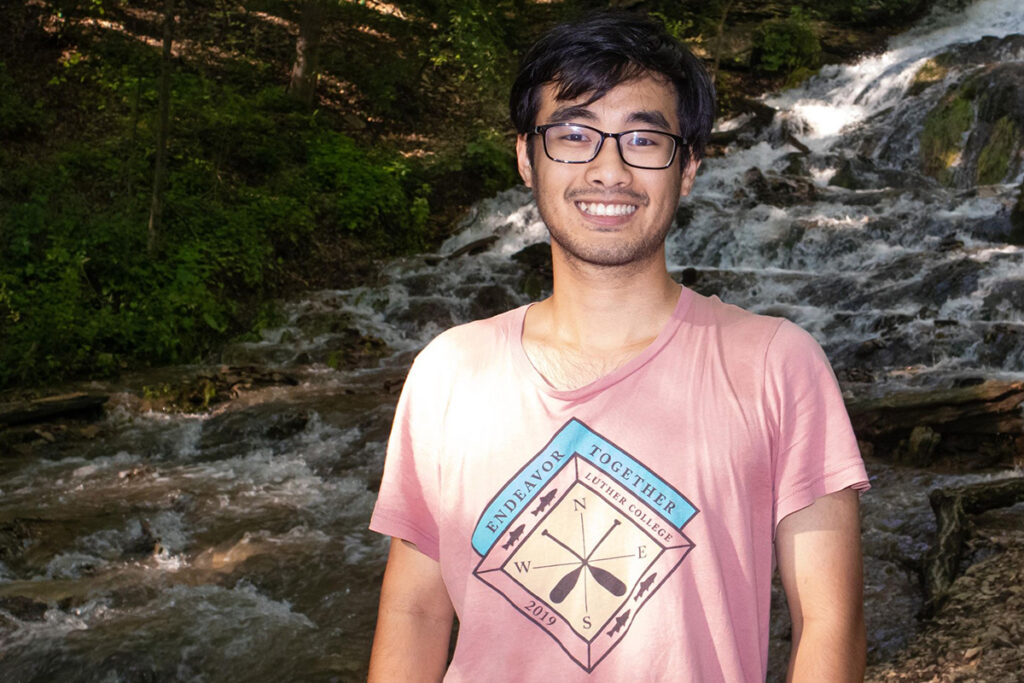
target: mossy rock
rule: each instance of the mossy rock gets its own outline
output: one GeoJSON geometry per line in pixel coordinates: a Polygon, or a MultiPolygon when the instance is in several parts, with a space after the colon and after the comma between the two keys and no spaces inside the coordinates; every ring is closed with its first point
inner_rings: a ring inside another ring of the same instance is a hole
{"type": "Polygon", "coordinates": [[[964,145],[965,137],[974,121],[975,112],[970,96],[973,92],[964,88],[945,98],[926,116],[920,138],[920,154],[923,173],[935,178],[947,186],[952,182],[951,168],[959,157],[964,145]]]}
{"type": "Polygon", "coordinates": [[[918,95],[929,87],[944,80],[949,71],[948,66],[937,59],[928,59],[922,65],[915,74],[907,90],[907,96],[914,96],[918,95]]]}
{"type": "Polygon", "coordinates": [[[978,159],[977,166],[977,184],[992,184],[1000,182],[1005,178],[1010,168],[1011,161],[1020,147],[1021,135],[1016,125],[1009,116],[1004,116],[996,122],[978,159]]]}

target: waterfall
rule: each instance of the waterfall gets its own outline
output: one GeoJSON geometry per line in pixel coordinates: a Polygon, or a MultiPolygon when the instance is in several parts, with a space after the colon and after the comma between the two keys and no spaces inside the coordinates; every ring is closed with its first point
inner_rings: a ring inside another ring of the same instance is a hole
{"type": "MultiPolygon", "coordinates": [[[[452,325],[504,311],[549,293],[547,235],[529,191],[521,186],[476,204],[438,252],[391,261],[373,285],[310,293],[282,305],[282,323],[256,341],[234,344],[223,353],[224,364],[268,366],[293,378],[294,384],[254,389],[208,413],[176,414],[150,410],[135,393],[96,383],[115,393],[105,418],[88,430],[71,425],[31,452],[11,455],[0,472],[0,678],[6,680],[232,680],[241,674],[253,679],[363,680],[387,542],[366,529],[398,389],[413,354],[439,332],[452,325]]],[[[849,397],[870,397],[905,388],[943,387],[981,377],[1024,377],[1024,253],[1014,238],[1010,212],[1024,175],[1021,153],[1024,105],[1009,95],[1002,104],[984,99],[992,92],[1011,92],[1024,67],[1024,15],[1017,0],[982,0],[957,13],[943,9],[859,64],[828,67],[796,89],[765,97],[762,104],[777,110],[769,126],[745,115],[718,125],[727,144],[703,162],[693,193],[679,207],[666,251],[671,272],[696,290],[762,313],[786,316],[809,330],[824,346],[849,397]],[[949,166],[925,168],[924,132],[950,108],[968,123],[940,160],[949,166]],[[989,143],[1002,130],[1019,134],[1004,165],[989,143]]],[[[878,662],[907,644],[922,597],[912,567],[921,560],[935,528],[926,493],[931,487],[980,481],[1004,474],[946,474],[876,465],[863,509],[870,658],[878,662]]],[[[196,371],[179,367],[143,382],[150,387],[196,371]]]]}

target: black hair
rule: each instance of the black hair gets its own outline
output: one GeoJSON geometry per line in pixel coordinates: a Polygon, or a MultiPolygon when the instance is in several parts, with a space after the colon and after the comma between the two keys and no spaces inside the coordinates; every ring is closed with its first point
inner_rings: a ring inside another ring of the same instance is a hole
{"type": "Polygon", "coordinates": [[[619,10],[607,10],[591,14],[578,21],[557,25],[541,37],[525,54],[510,93],[510,109],[512,121],[518,133],[527,133],[535,126],[541,87],[548,83],[555,84],[557,100],[572,100],[590,92],[589,104],[598,100],[619,84],[649,74],[667,79],[676,89],[680,134],[685,140],[680,155],[684,162],[703,158],[713,122],[715,103],[714,87],[704,66],[694,55],[667,32],[662,24],[644,16],[619,10]]]}

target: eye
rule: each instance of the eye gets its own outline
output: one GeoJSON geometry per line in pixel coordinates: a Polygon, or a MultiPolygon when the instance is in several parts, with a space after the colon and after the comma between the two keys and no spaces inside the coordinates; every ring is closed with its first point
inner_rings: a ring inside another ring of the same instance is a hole
{"type": "Polygon", "coordinates": [[[591,139],[590,132],[583,128],[571,127],[560,127],[553,130],[557,131],[557,139],[559,142],[583,144],[590,143],[591,139]]]}
{"type": "Polygon", "coordinates": [[[657,133],[649,132],[638,132],[631,132],[628,139],[628,144],[635,147],[656,147],[665,144],[665,136],[657,133]]]}

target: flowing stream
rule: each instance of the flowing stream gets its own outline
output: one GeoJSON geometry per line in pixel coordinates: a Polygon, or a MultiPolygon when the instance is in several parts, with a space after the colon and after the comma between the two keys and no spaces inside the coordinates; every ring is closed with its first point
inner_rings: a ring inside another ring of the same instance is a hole
{"type": "MultiPolygon", "coordinates": [[[[366,530],[397,393],[411,357],[434,335],[450,325],[499,312],[545,294],[544,229],[526,188],[517,188],[478,204],[439,253],[392,262],[373,286],[314,292],[284,306],[285,322],[258,341],[225,349],[223,363],[277,368],[298,379],[298,384],[253,390],[205,414],[146,412],[125,388],[92,385],[114,395],[96,433],[69,450],[57,444],[0,460],[0,679],[7,681],[94,681],[361,680],[365,671],[387,541],[366,530]],[[354,338],[387,350],[372,368],[335,371],[354,338]]],[[[939,12],[891,44],[889,51],[852,66],[829,67],[804,86],[765,100],[779,111],[771,125],[757,127],[748,116],[721,125],[736,135],[725,156],[705,160],[693,194],[680,208],[668,248],[671,270],[698,290],[753,310],[788,317],[812,332],[827,351],[849,396],[868,397],[904,388],[942,386],[976,377],[1024,377],[1024,251],[1007,243],[1009,212],[1024,174],[1024,162],[1012,160],[1000,181],[979,187],[970,172],[983,152],[966,141],[947,188],[920,173],[918,138],[928,112],[972,72],[1024,63],[1024,15],[1017,0],[983,0],[958,13],[939,12]],[[952,54],[934,83],[914,81],[927,59],[952,54]]],[[[1013,475],[1004,473],[943,474],[871,463],[874,490],[863,498],[870,659],[882,662],[911,638],[922,599],[915,568],[935,531],[926,493],[933,487],[1013,475]]],[[[153,386],[196,371],[181,367],[146,379],[153,386]]],[[[771,649],[775,668],[786,648],[784,619],[771,649]]]]}

